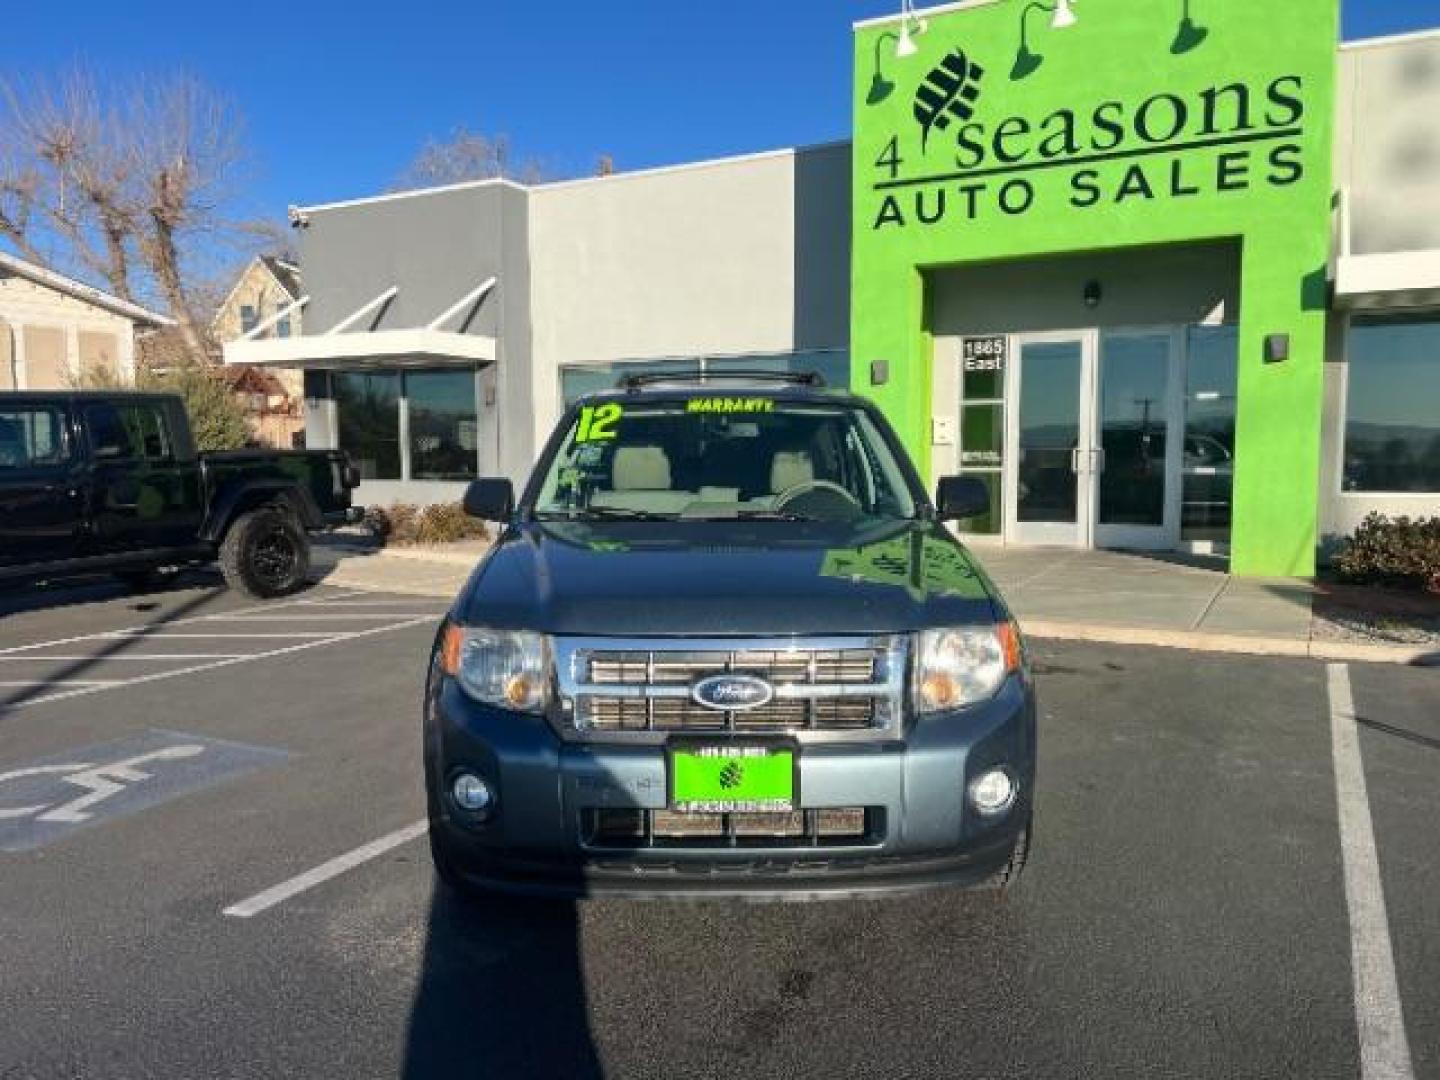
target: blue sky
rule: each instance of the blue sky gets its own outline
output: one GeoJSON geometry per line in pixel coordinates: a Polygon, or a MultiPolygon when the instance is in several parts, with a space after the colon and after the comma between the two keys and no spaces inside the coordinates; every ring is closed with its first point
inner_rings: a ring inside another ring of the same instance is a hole
{"type": "MultiPolygon", "coordinates": [[[[577,0],[449,0],[443,3],[320,2],[267,6],[74,0],[64,6],[63,34],[51,4],[8,5],[0,45],[0,70],[14,76],[83,61],[105,72],[160,71],[183,67],[232,96],[245,116],[253,147],[253,210],[279,216],[288,202],[311,203],[374,193],[387,187],[422,143],[464,125],[475,131],[508,134],[518,157],[535,157],[555,173],[588,173],[605,152],[624,170],[846,137],[849,124],[850,22],[893,12],[900,0],[754,0],[588,3],[577,0]]],[[[1440,8],[1430,0],[1344,0],[1346,38],[1369,37],[1440,25],[1440,8]]]]}

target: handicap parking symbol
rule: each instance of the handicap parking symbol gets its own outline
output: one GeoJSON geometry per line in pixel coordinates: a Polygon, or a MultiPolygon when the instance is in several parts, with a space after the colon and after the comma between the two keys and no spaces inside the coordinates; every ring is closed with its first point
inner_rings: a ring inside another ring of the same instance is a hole
{"type": "Polygon", "coordinates": [[[0,764],[0,851],[17,852],[38,848],[76,829],[125,816],[287,758],[287,752],[172,732],[152,731],[144,734],[10,767],[0,764]]]}

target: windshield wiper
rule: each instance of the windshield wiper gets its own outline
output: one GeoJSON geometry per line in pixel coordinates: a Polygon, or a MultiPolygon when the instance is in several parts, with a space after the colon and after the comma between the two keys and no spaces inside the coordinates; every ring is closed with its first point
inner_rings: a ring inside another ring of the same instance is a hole
{"type": "Polygon", "coordinates": [[[591,507],[582,509],[542,512],[548,518],[552,517],[567,520],[605,519],[611,520],[660,521],[671,521],[676,519],[676,515],[619,507],[591,507]]]}
{"type": "Polygon", "coordinates": [[[814,517],[783,510],[743,510],[736,513],[736,518],[743,520],[761,520],[772,521],[805,522],[819,520],[814,517]]]}

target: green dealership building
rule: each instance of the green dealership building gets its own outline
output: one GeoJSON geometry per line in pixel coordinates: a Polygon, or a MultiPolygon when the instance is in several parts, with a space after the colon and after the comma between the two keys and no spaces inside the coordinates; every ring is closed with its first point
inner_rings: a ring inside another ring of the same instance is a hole
{"type": "Polygon", "coordinates": [[[972,543],[1191,551],[1227,555],[1236,574],[1301,577],[1368,513],[1440,514],[1440,31],[1339,44],[1338,0],[967,0],[856,25],[852,141],[556,184],[488,181],[297,208],[307,335],[282,339],[260,333],[227,347],[228,362],[305,368],[309,445],[345,447],[362,464],[364,501],[449,499],[480,471],[523,477],[566,402],[632,371],[816,370],[879,403],[928,477],[964,472],[988,484],[991,512],[964,527],[972,543]]]}

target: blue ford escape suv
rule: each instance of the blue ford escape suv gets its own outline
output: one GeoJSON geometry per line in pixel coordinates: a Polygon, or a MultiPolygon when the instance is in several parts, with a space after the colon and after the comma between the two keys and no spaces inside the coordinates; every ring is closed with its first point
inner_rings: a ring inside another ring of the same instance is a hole
{"type": "Polygon", "coordinates": [[[988,494],[975,480],[948,478],[932,505],[887,421],[870,403],[805,376],[752,375],[695,382],[637,376],[568,410],[517,505],[508,480],[478,480],[465,495],[468,513],[505,524],[503,534],[455,601],[433,650],[424,706],[424,754],[432,853],[441,880],[463,891],[558,895],[803,897],[901,891],[945,884],[1012,884],[1027,859],[1035,778],[1036,703],[1021,634],[992,583],[943,523],[988,512],[988,494]]]}

